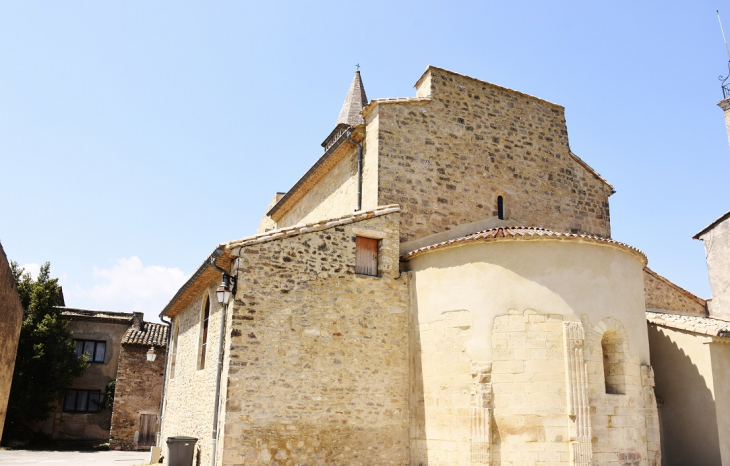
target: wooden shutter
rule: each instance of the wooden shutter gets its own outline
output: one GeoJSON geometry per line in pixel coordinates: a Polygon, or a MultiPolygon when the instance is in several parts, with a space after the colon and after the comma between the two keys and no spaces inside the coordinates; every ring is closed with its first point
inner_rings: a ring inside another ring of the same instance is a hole
{"type": "Polygon", "coordinates": [[[140,431],[138,444],[141,446],[151,446],[156,444],[157,422],[157,414],[140,414],[140,431]]]}
{"type": "Polygon", "coordinates": [[[356,274],[375,276],[378,276],[378,240],[364,237],[356,237],[356,274]]]}

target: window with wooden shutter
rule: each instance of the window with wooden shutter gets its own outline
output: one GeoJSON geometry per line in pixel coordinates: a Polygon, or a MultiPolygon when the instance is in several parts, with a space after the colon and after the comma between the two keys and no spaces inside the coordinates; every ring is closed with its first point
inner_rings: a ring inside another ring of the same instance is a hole
{"type": "Polygon", "coordinates": [[[356,237],[356,274],[372,276],[378,276],[378,240],[364,237],[356,237]]]}

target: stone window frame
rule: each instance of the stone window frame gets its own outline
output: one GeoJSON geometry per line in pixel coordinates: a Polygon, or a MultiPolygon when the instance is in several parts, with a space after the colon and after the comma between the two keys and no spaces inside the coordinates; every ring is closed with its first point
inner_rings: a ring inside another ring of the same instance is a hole
{"type": "MultiPolygon", "coordinates": [[[[355,273],[356,277],[373,279],[372,278],[381,278],[380,267],[383,261],[382,254],[382,240],[386,238],[387,234],[382,231],[357,227],[353,227],[352,232],[354,236],[353,240],[356,244],[356,251],[355,256],[357,255],[357,239],[358,237],[370,239],[377,241],[377,266],[376,274],[372,275],[367,274],[355,273]]],[[[355,257],[355,271],[357,269],[357,258],[355,257]]]]}
{"type": "Polygon", "coordinates": [[[201,371],[205,369],[206,356],[210,333],[209,330],[209,326],[212,306],[211,302],[210,292],[206,291],[203,298],[199,315],[199,336],[197,354],[197,363],[196,367],[197,371],[201,371]],[[207,319],[206,316],[206,306],[207,308],[207,319]]]}
{"type": "Polygon", "coordinates": [[[628,374],[631,357],[629,349],[628,338],[628,334],[625,328],[621,322],[614,318],[604,318],[594,329],[599,336],[597,349],[600,349],[601,368],[600,372],[603,376],[602,379],[606,395],[617,395],[619,396],[627,394],[629,386],[628,374]],[[611,360],[607,368],[606,362],[607,358],[611,360]]]}

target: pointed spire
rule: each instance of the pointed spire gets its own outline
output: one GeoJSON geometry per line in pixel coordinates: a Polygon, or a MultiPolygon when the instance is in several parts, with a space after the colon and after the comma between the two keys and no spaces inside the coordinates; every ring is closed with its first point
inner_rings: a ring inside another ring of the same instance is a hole
{"type": "Polygon", "coordinates": [[[360,74],[359,68],[355,74],[342,108],[338,118],[336,124],[346,124],[351,126],[364,124],[364,120],[360,112],[366,106],[368,102],[360,74]]]}

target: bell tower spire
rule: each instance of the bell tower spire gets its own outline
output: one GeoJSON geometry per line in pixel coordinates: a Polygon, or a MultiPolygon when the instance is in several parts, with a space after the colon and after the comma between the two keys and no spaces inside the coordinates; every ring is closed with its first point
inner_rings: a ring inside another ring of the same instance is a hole
{"type": "Polygon", "coordinates": [[[361,112],[368,102],[361,77],[358,63],[356,72],[339,115],[336,124],[344,124],[352,126],[364,124],[364,120],[361,114],[361,112]]]}

